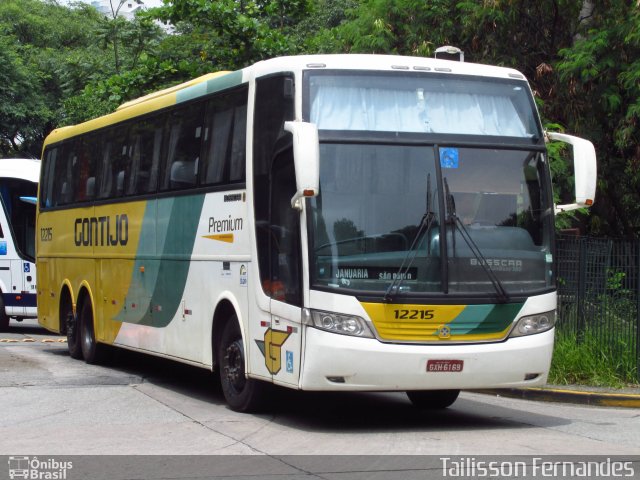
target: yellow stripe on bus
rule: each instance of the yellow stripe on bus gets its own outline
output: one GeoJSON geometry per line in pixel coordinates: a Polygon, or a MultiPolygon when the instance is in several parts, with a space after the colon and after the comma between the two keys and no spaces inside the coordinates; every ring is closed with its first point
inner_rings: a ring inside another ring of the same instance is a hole
{"type": "Polygon", "coordinates": [[[202,237],[223,242],[229,243],[233,243],[234,241],[234,234],[232,233],[223,233],[225,234],[220,234],[206,235],[202,237]]]}

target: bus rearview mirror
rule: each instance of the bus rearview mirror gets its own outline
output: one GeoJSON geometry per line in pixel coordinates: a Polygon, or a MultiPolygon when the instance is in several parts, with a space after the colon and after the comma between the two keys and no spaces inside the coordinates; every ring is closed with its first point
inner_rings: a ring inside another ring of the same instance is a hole
{"type": "Polygon", "coordinates": [[[573,210],[590,206],[594,203],[596,190],[597,168],[595,148],[590,141],[577,137],[565,134],[554,132],[548,132],[547,136],[550,140],[563,142],[571,145],[573,150],[575,186],[575,203],[563,205],[557,205],[555,208],[556,213],[573,210]]]}
{"type": "Polygon", "coordinates": [[[319,189],[319,143],[318,130],[315,124],[305,122],[293,121],[289,121],[284,124],[284,130],[292,133],[293,137],[293,151],[296,180],[296,192],[291,201],[292,207],[298,209],[302,208],[300,200],[305,197],[314,197],[318,195],[319,189]]]}

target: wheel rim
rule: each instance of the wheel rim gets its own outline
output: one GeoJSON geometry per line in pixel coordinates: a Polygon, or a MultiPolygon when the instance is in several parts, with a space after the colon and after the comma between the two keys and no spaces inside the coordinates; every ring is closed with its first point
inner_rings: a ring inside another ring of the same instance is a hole
{"type": "Polygon", "coordinates": [[[241,340],[235,340],[226,348],[224,357],[223,358],[223,367],[224,377],[231,390],[235,393],[240,393],[243,391],[246,381],[244,369],[244,352],[241,340]]]}

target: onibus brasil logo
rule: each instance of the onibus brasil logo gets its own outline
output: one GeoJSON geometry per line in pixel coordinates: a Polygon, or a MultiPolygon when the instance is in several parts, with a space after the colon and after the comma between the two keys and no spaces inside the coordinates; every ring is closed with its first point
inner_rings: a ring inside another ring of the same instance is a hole
{"type": "Polygon", "coordinates": [[[16,479],[49,480],[67,480],[67,471],[72,469],[73,466],[71,461],[59,461],[51,458],[41,459],[37,457],[19,456],[9,456],[8,462],[9,470],[9,477],[11,480],[16,479]]]}

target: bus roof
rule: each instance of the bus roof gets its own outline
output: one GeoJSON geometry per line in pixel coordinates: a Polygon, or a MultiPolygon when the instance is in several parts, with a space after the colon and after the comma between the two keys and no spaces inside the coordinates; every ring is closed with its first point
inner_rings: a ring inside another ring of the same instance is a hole
{"type": "Polygon", "coordinates": [[[472,75],[497,78],[525,79],[524,75],[514,69],[478,64],[422,57],[362,54],[331,54],[327,55],[307,55],[280,57],[261,61],[244,69],[232,72],[224,71],[211,73],[169,88],[155,92],[123,104],[113,113],[73,126],[63,127],[53,130],[45,141],[45,145],[57,142],[144,114],[170,106],[211,93],[239,85],[251,79],[279,72],[300,72],[304,70],[325,70],[329,69],[390,71],[401,72],[431,72],[456,75],[472,75]]]}
{"type": "Polygon", "coordinates": [[[0,159],[0,178],[14,178],[27,180],[36,183],[39,181],[40,171],[40,160],[36,159],[18,158],[11,158],[9,159],[0,159]]]}
{"type": "Polygon", "coordinates": [[[306,55],[283,57],[279,57],[259,62],[248,68],[252,70],[253,75],[257,77],[281,71],[319,70],[328,69],[361,70],[395,71],[399,72],[406,71],[449,73],[456,75],[471,75],[502,78],[526,79],[522,73],[514,69],[481,64],[423,57],[399,56],[393,55],[353,54],[329,54],[325,55],[306,55]]]}

